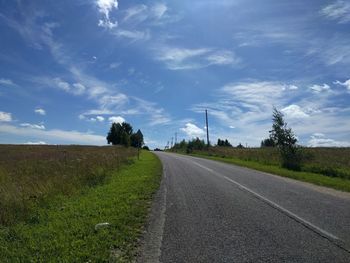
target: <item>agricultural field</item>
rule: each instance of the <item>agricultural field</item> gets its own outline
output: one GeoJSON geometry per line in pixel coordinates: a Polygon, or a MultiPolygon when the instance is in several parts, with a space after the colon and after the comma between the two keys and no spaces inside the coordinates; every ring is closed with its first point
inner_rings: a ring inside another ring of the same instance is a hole
{"type": "Polygon", "coordinates": [[[140,160],[136,159],[137,151],[133,148],[127,148],[115,146],[98,147],[94,146],[52,146],[0,145],[0,258],[6,262],[35,262],[54,261],[59,258],[67,262],[75,262],[100,261],[132,259],[136,244],[146,219],[148,209],[154,193],[158,187],[161,174],[161,165],[159,161],[152,153],[145,151],[141,153],[140,160]],[[95,227],[100,223],[109,223],[100,230],[95,227]]]}

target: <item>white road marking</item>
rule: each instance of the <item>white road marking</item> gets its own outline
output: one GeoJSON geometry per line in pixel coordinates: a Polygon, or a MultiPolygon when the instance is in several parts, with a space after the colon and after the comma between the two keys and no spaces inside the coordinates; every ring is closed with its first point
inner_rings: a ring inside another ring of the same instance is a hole
{"type": "Polygon", "coordinates": [[[213,173],[215,172],[213,170],[202,165],[198,163],[193,161],[193,163],[202,168],[213,173]]]}
{"type": "Polygon", "coordinates": [[[287,215],[300,223],[310,229],[324,237],[335,241],[340,241],[340,239],[336,236],[320,228],[308,221],[300,217],[294,213],[261,195],[243,185],[228,177],[220,174],[207,167],[204,166],[196,162],[192,161],[194,164],[206,170],[211,172],[217,176],[222,178],[234,184],[240,188],[241,189],[248,192],[257,198],[263,201],[271,206],[287,215]]]}

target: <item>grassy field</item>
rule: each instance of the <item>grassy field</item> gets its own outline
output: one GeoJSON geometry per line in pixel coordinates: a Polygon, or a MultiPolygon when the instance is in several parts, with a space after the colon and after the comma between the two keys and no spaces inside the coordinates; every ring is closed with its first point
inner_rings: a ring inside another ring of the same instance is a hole
{"type": "MultiPolygon", "coordinates": [[[[316,173],[332,177],[337,177],[345,179],[350,179],[350,148],[302,148],[303,160],[302,167],[302,171],[316,173]]],[[[226,147],[213,147],[206,151],[197,151],[194,153],[203,153],[210,156],[239,159],[240,160],[257,162],[266,165],[274,165],[279,166],[280,162],[278,149],[266,147],[267,148],[246,148],[242,149],[226,147]]]]}
{"type": "Polygon", "coordinates": [[[275,174],[312,183],[315,184],[330,187],[336,189],[350,192],[350,148],[302,148],[304,159],[302,166],[302,170],[299,172],[288,170],[280,167],[279,152],[274,148],[248,148],[242,149],[226,147],[213,147],[206,151],[194,151],[193,155],[234,164],[251,168],[258,170],[275,174]]]}
{"type": "Polygon", "coordinates": [[[0,226],[0,262],[131,262],[135,255],[135,247],[142,232],[152,197],[159,185],[161,174],[161,163],[151,152],[142,152],[140,160],[135,159],[133,150],[115,147],[64,147],[56,149],[52,146],[29,147],[19,146],[2,146],[10,150],[0,149],[7,154],[6,158],[10,161],[9,155],[16,156],[17,160],[11,160],[12,164],[20,163],[11,170],[11,164],[1,159],[1,206],[7,210],[0,210],[3,220],[0,226]],[[17,198],[10,192],[14,188],[21,198],[17,198]],[[16,203],[20,210],[10,209],[12,203],[16,203]],[[104,226],[98,227],[98,223],[109,223],[104,226]],[[29,188],[21,179],[31,184],[29,188]],[[13,214],[8,217],[7,211],[13,214]],[[28,150],[34,154],[27,154],[28,150]],[[31,198],[34,193],[37,197],[31,198]],[[22,198],[24,203],[19,203],[22,198]],[[25,171],[24,175],[19,173],[25,171]],[[8,187],[4,186],[4,181],[8,187]]]}

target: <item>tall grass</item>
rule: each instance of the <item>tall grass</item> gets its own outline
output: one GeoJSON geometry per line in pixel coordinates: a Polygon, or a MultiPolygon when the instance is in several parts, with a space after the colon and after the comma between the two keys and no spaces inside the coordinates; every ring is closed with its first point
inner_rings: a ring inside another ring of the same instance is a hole
{"type": "MultiPolygon", "coordinates": [[[[350,179],[350,148],[302,148],[302,164],[301,171],[316,173],[331,177],[337,177],[345,179],[350,179]]],[[[216,157],[231,158],[235,158],[240,160],[257,162],[266,165],[271,165],[280,166],[281,161],[278,149],[266,147],[267,148],[245,148],[243,149],[227,147],[212,147],[205,151],[195,151],[195,153],[204,154],[216,157]]]]}
{"type": "Polygon", "coordinates": [[[11,225],[23,220],[30,220],[31,212],[38,205],[43,206],[52,197],[58,195],[71,195],[85,187],[88,187],[103,183],[108,178],[110,171],[117,169],[123,164],[130,161],[130,157],[136,156],[136,151],[131,148],[126,148],[106,146],[105,147],[87,146],[52,146],[0,145],[0,225],[11,225]]]}

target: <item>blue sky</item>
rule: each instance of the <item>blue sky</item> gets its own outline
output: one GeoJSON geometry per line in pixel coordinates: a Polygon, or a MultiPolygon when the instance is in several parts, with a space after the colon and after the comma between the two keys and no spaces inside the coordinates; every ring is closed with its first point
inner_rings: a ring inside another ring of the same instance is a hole
{"type": "Polygon", "coordinates": [[[271,127],[272,107],[276,107],[283,112],[288,123],[298,137],[301,144],[312,146],[350,146],[350,1],[321,1],[244,0],[152,1],[94,0],[60,1],[14,1],[0,0],[0,143],[95,144],[106,144],[105,137],[112,121],[119,122],[125,120],[144,133],[146,143],[152,147],[163,147],[178,132],[178,140],[199,136],[205,138],[205,108],[209,113],[209,129],[212,142],[216,142],[217,138],[228,139],[235,145],[239,143],[258,146],[271,127]]]}

